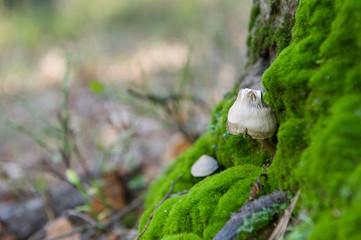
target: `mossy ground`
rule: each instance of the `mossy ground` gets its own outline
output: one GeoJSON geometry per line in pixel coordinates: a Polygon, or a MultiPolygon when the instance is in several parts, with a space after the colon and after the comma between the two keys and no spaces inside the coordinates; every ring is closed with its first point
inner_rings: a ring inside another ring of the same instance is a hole
{"type": "MultiPolygon", "coordinates": [[[[235,166],[213,175],[206,178],[191,187],[187,194],[171,198],[165,201],[156,212],[147,230],[143,236],[143,239],[161,239],[162,237],[175,235],[183,233],[191,233],[203,239],[212,239],[223,226],[226,221],[229,220],[231,212],[236,212],[248,198],[251,188],[252,183],[256,180],[258,176],[264,172],[264,168],[248,164],[241,166],[235,166]]],[[[140,228],[144,227],[148,218],[154,207],[158,203],[150,204],[140,223],[140,228]]]]}
{"type": "MultiPolygon", "coordinates": [[[[251,63],[270,43],[285,47],[263,77],[263,84],[267,92],[264,99],[275,110],[279,126],[277,137],[277,153],[268,171],[269,178],[264,192],[279,188],[291,191],[301,188],[301,197],[298,205],[311,210],[314,227],[310,231],[309,239],[361,239],[361,206],[361,105],[361,0],[301,0],[297,10],[292,42],[288,45],[280,39],[283,34],[279,32],[275,35],[263,30],[268,27],[259,28],[260,38],[265,38],[264,32],[272,42],[260,42],[256,39],[250,39],[251,52],[251,63]]],[[[255,140],[238,136],[231,136],[226,130],[225,124],[228,110],[236,98],[236,89],[215,108],[208,132],[185,154],[178,159],[152,186],[147,197],[146,206],[147,210],[141,220],[140,229],[144,228],[145,223],[154,207],[167,192],[171,183],[181,172],[183,176],[173,191],[189,190],[188,194],[166,200],[157,211],[150,225],[142,239],[211,239],[230,217],[230,213],[236,211],[246,200],[250,191],[250,185],[264,171],[262,166],[271,160],[271,156],[255,140]],[[203,179],[195,178],[190,175],[190,166],[203,154],[209,154],[217,159],[224,171],[203,179]]],[[[251,25],[255,23],[259,9],[253,9],[251,25]]]]}
{"type": "MultiPolygon", "coordinates": [[[[142,239],[173,239],[176,235],[183,239],[212,239],[229,219],[231,212],[236,212],[248,199],[252,185],[261,174],[265,172],[263,165],[270,162],[272,156],[256,141],[248,137],[230,135],[226,129],[227,112],[235,99],[235,94],[230,94],[214,110],[212,120],[208,132],[201,137],[191,149],[177,159],[151,186],[146,201],[146,210],[140,222],[139,229],[143,229],[150,215],[154,208],[168,191],[172,182],[182,173],[182,176],[174,187],[173,193],[189,190],[187,194],[179,196],[166,200],[156,212],[142,239]],[[216,174],[203,178],[195,178],[190,173],[191,166],[203,153],[217,158],[221,168],[216,174]]],[[[270,190],[266,186],[264,191],[270,190]]]]}

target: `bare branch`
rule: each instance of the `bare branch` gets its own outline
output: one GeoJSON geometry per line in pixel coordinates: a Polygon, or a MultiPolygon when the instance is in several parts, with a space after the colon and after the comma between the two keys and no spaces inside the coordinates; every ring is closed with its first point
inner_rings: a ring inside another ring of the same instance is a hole
{"type": "Polygon", "coordinates": [[[283,191],[276,190],[269,194],[263,196],[258,199],[253,201],[246,204],[240,209],[238,213],[232,214],[231,218],[222,229],[218,233],[212,240],[229,240],[236,236],[238,228],[244,224],[244,219],[250,219],[254,213],[256,213],[268,208],[272,208],[274,204],[280,204],[288,201],[287,193],[283,191]]]}

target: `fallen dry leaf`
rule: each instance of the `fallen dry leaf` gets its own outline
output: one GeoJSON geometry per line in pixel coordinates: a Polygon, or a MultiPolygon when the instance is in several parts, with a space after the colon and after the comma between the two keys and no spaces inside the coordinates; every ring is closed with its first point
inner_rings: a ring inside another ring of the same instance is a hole
{"type": "MultiPolygon", "coordinates": [[[[124,182],[119,175],[115,170],[105,172],[102,177],[103,183],[101,190],[109,204],[111,208],[119,210],[126,206],[128,204],[127,193],[127,188],[124,182]]],[[[95,196],[92,203],[96,213],[101,213],[105,208],[104,203],[100,200],[98,196],[95,196]]]]}
{"type": "MultiPolygon", "coordinates": [[[[73,228],[73,226],[69,220],[65,217],[59,217],[53,221],[49,222],[46,227],[46,238],[53,238],[62,234],[64,234],[70,232],[73,228]]],[[[80,234],[78,232],[77,234],[71,235],[72,236],[62,238],[62,240],[80,240],[81,238],[80,234]]]]}

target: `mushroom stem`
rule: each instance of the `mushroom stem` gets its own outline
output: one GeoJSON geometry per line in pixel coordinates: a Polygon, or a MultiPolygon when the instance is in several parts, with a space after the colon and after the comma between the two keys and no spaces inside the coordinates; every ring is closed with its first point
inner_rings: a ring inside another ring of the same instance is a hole
{"type": "Polygon", "coordinates": [[[271,153],[274,155],[276,154],[276,147],[268,140],[270,139],[258,139],[261,144],[271,153]]]}

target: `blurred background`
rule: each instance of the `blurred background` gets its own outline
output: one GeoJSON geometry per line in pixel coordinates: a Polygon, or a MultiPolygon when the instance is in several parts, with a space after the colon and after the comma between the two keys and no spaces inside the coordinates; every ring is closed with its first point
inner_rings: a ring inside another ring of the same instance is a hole
{"type": "MultiPolygon", "coordinates": [[[[10,235],[13,239],[51,237],[70,230],[87,216],[98,222],[105,221],[116,211],[123,209],[145,192],[149,184],[176,156],[184,151],[206,130],[212,110],[240,77],[246,62],[246,41],[251,0],[142,0],[104,1],[68,0],[0,0],[0,219],[0,239],[10,235]],[[70,223],[67,217],[60,225],[69,227],[59,232],[54,231],[52,225],[65,210],[74,217],[70,223]],[[30,226],[17,229],[13,221],[21,221],[30,226]],[[107,186],[119,187],[117,193],[112,193],[107,186]],[[84,207],[73,213],[68,211],[79,205],[84,207]]],[[[108,239],[113,236],[132,239],[136,231],[136,222],[142,209],[135,209],[129,219],[113,230],[102,235],[95,231],[88,235],[95,239],[108,239]]]]}

